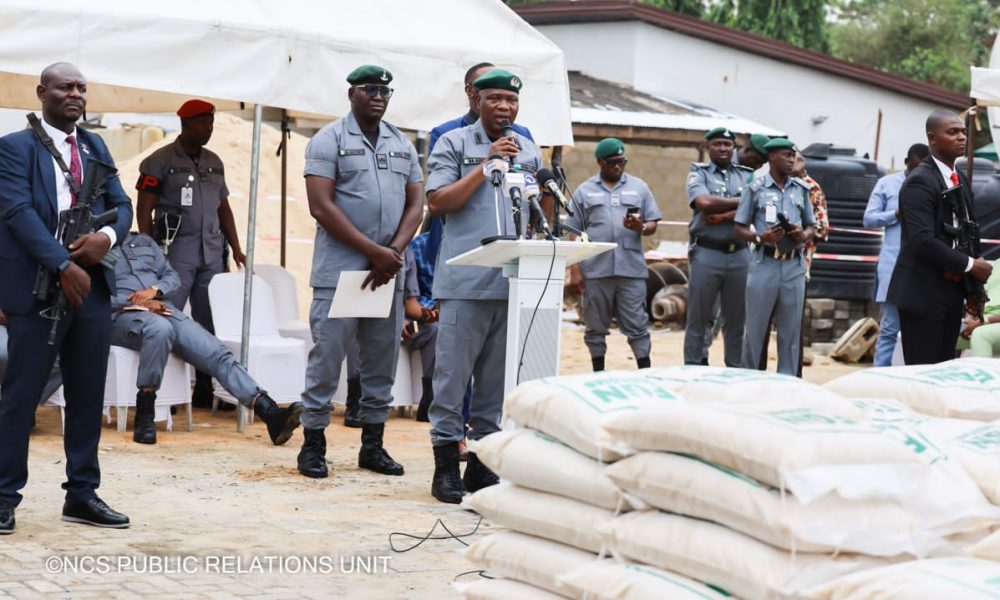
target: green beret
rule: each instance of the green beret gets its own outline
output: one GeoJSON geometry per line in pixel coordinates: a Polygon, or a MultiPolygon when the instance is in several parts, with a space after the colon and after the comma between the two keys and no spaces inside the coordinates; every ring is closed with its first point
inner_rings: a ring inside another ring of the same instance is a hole
{"type": "Polygon", "coordinates": [[[515,74],[503,69],[493,69],[476,79],[472,84],[473,87],[480,90],[485,89],[500,89],[519,93],[522,87],[522,82],[515,74]]]}
{"type": "Polygon", "coordinates": [[[786,149],[797,150],[795,144],[787,138],[774,138],[767,143],[764,147],[764,150],[768,153],[774,151],[786,149]]]}
{"type": "Polygon", "coordinates": [[[771,140],[769,136],[762,134],[752,134],[749,139],[749,146],[763,156],[766,156],[767,152],[765,148],[766,144],[771,140]]]}
{"type": "Polygon", "coordinates": [[[706,140],[710,140],[719,138],[735,141],[735,136],[730,129],[723,127],[717,127],[710,130],[704,136],[706,140]]]}
{"type": "Polygon", "coordinates": [[[607,158],[613,156],[625,156],[625,146],[623,142],[616,138],[605,138],[596,145],[595,152],[595,156],[599,159],[607,158]]]}
{"type": "Polygon", "coordinates": [[[391,82],[393,78],[392,73],[382,67],[374,65],[362,65],[350,73],[346,79],[348,83],[352,85],[369,84],[380,84],[385,85],[391,82]]]}

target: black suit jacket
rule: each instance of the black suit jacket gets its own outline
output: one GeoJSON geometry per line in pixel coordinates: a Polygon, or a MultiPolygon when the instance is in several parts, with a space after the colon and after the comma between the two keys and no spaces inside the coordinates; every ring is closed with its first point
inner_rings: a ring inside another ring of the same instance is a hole
{"type": "MultiPolygon", "coordinates": [[[[947,189],[940,171],[930,155],[909,174],[901,189],[899,197],[900,220],[902,225],[900,253],[894,269],[886,299],[901,309],[913,312],[922,312],[936,306],[952,306],[956,303],[961,304],[964,294],[962,283],[953,281],[955,275],[961,275],[967,267],[969,257],[953,248],[954,237],[946,232],[944,226],[953,222],[953,207],[940,196],[947,189]]],[[[958,173],[969,214],[974,216],[973,197],[969,183],[963,173],[958,173]]]]}

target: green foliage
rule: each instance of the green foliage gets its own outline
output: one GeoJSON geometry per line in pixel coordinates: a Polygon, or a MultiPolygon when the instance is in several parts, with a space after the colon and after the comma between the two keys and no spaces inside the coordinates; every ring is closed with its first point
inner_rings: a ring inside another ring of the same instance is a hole
{"type": "Polygon", "coordinates": [[[827,52],[829,48],[826,19],[828,0],[719,0],[710,4],[707,16],[709,20],[728,26],[772,38],[805,48],[822,52],[827,52]]]}

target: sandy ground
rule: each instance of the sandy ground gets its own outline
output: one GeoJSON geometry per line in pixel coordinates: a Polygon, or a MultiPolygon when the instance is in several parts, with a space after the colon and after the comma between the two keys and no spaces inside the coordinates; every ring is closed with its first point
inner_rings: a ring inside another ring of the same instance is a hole
{"type": "MultiPolygon", "coordinates": [[[[115,531],[68,524],[58,520],[62,499],[61,484],[64,469],[58,411],[42,408],[32,442],[30,463],[31,477],[17,514],[18,528],[15,535],[0,539],[0,597],[197,597],[436,598],[452,596],[448,583],[473,567],[459,554],[464,545],[453,539],[431,540],[406,554],[390,549],[390,534],[399,531],[423,537],[440,518],[454,533],[473,531],[479,518],[460,508],[435,502],[429,493],[432,462],[426,424],[396,416],[389,422],[387,448],[406,467],[406,475],[397,479],[356,469],[359,432],[339,426],[340,410],[327,434],[333,475],[327,480],[309,480],[298,475],[294,468],[301,432],[282,448],[269,445],[262,423],[251,424],[244,435],[236,433],[234,414],[195,410],[195,431],[160,432],[157,446],[139,446],[111,426],[105,427],[100,452],[104,481],[100,491],[105,500],[132,517],[132,529],[115,531]],[[71,561],[82,555],[109,558],[108,573],[73,572],[71,561]],[[138,573],[149,556],[169,557],[172,573],[138,573]],[[303,572],[297,557],[323,557],[319,573],[303,572]],[[255,573],[254,558],[261,564],[271,560],[270,572],[255,573]],[[137,561],[119,571],[119,561],[137,561]],[[53,555],[65,564],[52,568],[53,555]]],[[[575,373],[590,370],[580,327],[566,324],[563,336],[563,373],[575,373]]],[[[663,330],[653,332],[654,366],[679,363],[683,333],[663,330]]],[[[614,333],[609,340],[608,368],[631,368],[634,363],[623,337],[614,333]]],[[[806,370],[806,378],[820,383],[855,368],[823,360],[806,370]]],[[[468,542],[494,529],[485,522],[468,542]]],[[[721,363],[721,347],[713,348],[713,362],[721,363]]],[[[408,546],[413,540],[392,539],[398,546],[408,546]]]]}

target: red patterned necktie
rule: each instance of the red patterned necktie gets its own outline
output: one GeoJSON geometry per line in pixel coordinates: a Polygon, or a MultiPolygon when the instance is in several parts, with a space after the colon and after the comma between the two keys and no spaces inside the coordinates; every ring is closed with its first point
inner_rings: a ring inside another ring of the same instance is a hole
{"type": "Polygon", "coordinates": [[[951,171],[950,177],[952,184],[957,187],[960,183],[959,177],[957,172],[953,171],[952,173],[951,171]]]}
{"type": "MultiPolygon", "coordinates": [[[[80,155],[78,150],[77,141],[74,135],[70,135],[66,139],[70,146],[71,154],[70,169],[70,173],[78,188],[82,186],[82,165],[80,155]]],[[[73,190],[71,185],[71,207],[76,205],[78,200],[77,195],[73,190]]]]}

